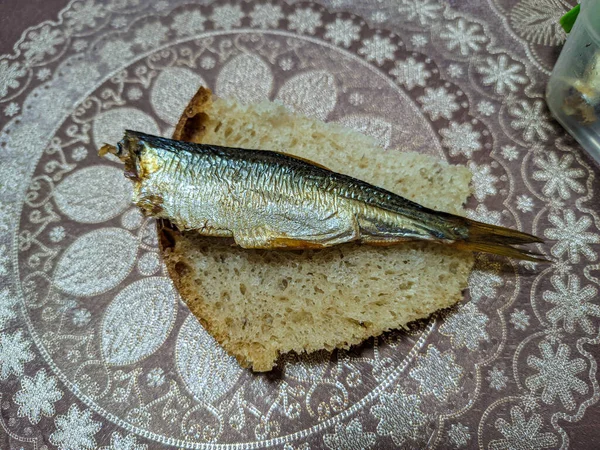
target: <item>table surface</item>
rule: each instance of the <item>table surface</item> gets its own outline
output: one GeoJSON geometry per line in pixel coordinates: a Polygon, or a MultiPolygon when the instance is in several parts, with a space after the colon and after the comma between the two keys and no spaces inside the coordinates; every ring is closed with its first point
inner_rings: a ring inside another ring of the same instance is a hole
{"type": "Polygon", "coordinates": [[[501,0],[471,1],[395,0],[298,2],[89,0],[20,2],[3,0],[0,6],[0,222],[0,446],[4,448],[223,448],[333,449],[384,448],[596,448],[599,422],[597,368],[599,336],[600,169],[549,115],[542,94],[565,37],[555,22],[569,7],[568,1],[501,0]],[[278,99],[299,112],[350,126],[375,137],[388,152],[413,151],[428,153],[472,169],[474,194],[466,206],[468,217],[529,231],[548,239],[539,248],[554,264],[538,265],[479,256],[464,301],[453,310],[403,332],[392,332],[347,352],[286,358],[277,373],[256,376],[239,368],[190,315],[172,287],[159,256],[153,224],[129,204],[130,188],[116,163],[97,160],[95,150],[103,141],[116,142],[124,127],[168,136],[184,105],[200,84],[244,102],[278,99]]]}

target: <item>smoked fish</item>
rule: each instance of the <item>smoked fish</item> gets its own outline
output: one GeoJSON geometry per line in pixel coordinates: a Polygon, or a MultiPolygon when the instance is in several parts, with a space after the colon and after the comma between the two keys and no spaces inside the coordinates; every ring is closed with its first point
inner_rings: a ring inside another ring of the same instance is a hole
{"type": "Polygon", "coordinates": [[[354,241],[372,245],[392,245],[411,240],[422,240],[452,245],[461,249],[496,254],[525,260],[544,261],[541,255],[516,246],[543,242],[540,238],[515,230],[474,221],[463,217],[430,209],[374,185],[330,170],[313,162],[274,151],[238,149],[178,141],[128,130],[117,146],[105,145],[98,151],[101,156],[111,152],[125,163],[125,176],[131,179],[134,187],[133,202],[150,216],[169,220],[181,230],[197,230],[201,235],[233,238],[236,244],[244,248],[277,249],[296,249],[321,248],[354,241]]]}

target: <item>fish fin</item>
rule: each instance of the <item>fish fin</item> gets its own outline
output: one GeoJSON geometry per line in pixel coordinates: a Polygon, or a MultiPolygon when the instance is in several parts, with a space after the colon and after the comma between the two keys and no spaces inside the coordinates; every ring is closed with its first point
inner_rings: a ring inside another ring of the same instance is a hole
{"type": "Polygon", "coordinates": [[[538,262],[549,262],[543,255],[520,248],[513,247],[513,245],[521,245],[539,243],[545,242],[540,238],[533,235],[512,229],[465,219],[468,232],[466,239],[455,242],[455,246],[466,250],[484,252],[519,259],[538,262]]]}
{"type": "Polygon", "coordinates": [[[319,242],[299,239],[279,237],[280,238],[275,238],[270,241],[270,249],[287,249],[291,250],[312,249],[318,249],[327,247],[329,245],[319,242]]]}
{"type": "Polygon", "coordinates": [[[305,158],[290,154],[282,152],[279,152],[291,158],[296,159],[315,166],[325,170],[332,171],[329,168],[321,164],[305,158]]]}
{"type": "Polygon", "coordinates": [[[452,245],[462,250],[487,253],[523,260],[535,262],[550,263],[550,261],[540,254],[523,249],[513,247],[509,245],[495,244],[489,244],[478,242],[458,241],[452,245]]]}
{"type": "Polygon", "coordinates": [[[271,237],[258,233],[249,234],[239,231],[232,234],[236,244],[243,248],[249,249],[288,250],[318,249],[327,247],[327,245],[319,242],[294,238],[280,237],[271,237]]]}
{"type": "Polygon", "coordinates": [[[512,229],[494,225],[470,220],[466,219],[466,224],[468,228],[468,240],[471,241],[500,244],[517,245],[537,243],[544,243],[543,239],[533,235],[512,229]]]}
{"type": "Polygon", "coordinates": [[[411,240],[404,237],[388,237],[390,238],[374,236],[366,235],[361,235],[360,239],[361,243],[373,246],[379,246],[384,247],[397,245],[401,243],[405,243],[411,240]]]}

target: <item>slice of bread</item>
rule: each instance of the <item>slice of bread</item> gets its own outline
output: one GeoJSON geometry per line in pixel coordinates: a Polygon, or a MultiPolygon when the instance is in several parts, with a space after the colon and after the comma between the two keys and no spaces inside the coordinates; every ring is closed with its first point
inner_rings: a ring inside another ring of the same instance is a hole
{"type": "MultiPolygon", "coordinates": [[[[357,244],[349,244],[316,251],[279,251],[247,250],[232,246],[232,240],[202,237],[196,232],[178,232],[171,224],[159,225],[165,263],[182,297],[193,313],[222,346],[244,366],[257,371],[267,371],[273,368],[279,355],[286,352],[311,352],[322,349],[346,348],[391,329],[396,329],[459,301],[474,261],[473,255],[440,245],[424,243],[411,243],[390,247],[375,247],[357,244]]],[[[320,163],[335,171],[347,174],[385,188],[429,207],[458,214],[463,212],[462,205],[470,193],[470,172],[464,167],[452,166],[425,155],[378,149],[373,139],[339,126],[292,114],[280,105],[267,102],[251,105],[242,105],[230,100],[213,100],[210,91],[202,88],[191,101],[175,131],[175,139],[226,146],[282,151],[320,163]]]]}

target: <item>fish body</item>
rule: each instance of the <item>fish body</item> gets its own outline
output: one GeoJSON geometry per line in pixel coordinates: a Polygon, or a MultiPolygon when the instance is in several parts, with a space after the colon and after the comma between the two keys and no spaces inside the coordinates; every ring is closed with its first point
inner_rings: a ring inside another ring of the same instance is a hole
{"type": "Polygon", "coordinates": [[[115,153],[125,164],[125,173],[134,183],[134,202],[149,215],[169,220],[182,230],[195,230],[206,236],[232,237],[239,246],[246,248],[276,249],[321,248],[354,241],[376,245],[390,245],[409,240],[425,240],[525,259],[536,259],[534,254],[511,245],[541,242],[539,238],[513,230],[477,222],[461,217],[427,208],[386,190],[349,176],[331,171],[317,164],[278,152],[230,148],[171,140],[128,130],[116,147],[106,146],[100,151],[115,153]]]}

